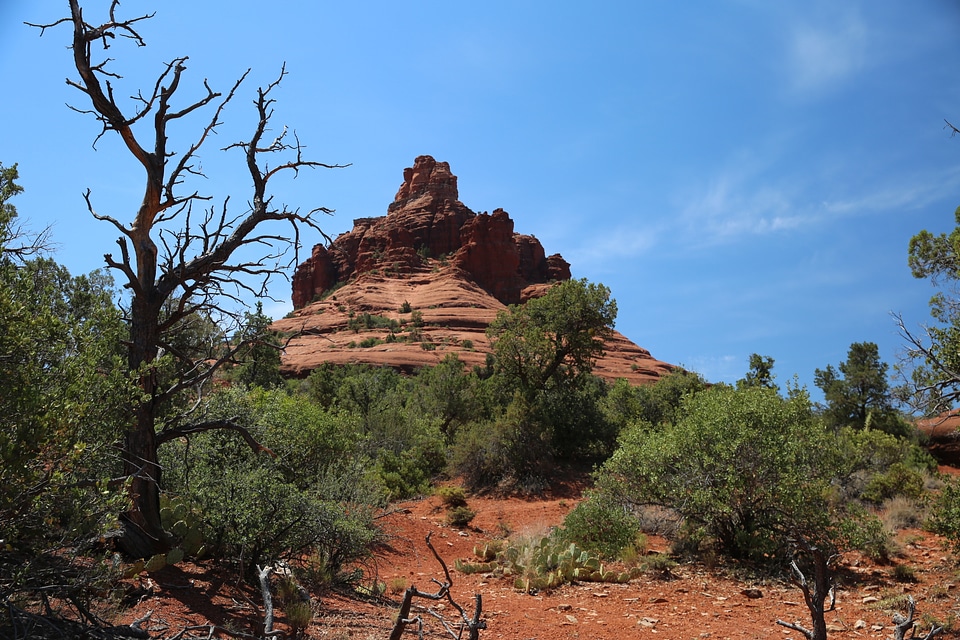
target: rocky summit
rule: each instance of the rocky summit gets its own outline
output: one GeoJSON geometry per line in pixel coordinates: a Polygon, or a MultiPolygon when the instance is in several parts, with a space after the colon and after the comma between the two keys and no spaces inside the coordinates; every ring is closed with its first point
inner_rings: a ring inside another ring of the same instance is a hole
{"type": "MultiPolygon", "coordinates": [[[[477,214],[458,200],[457,179],[447,163],[421,156],[403,173],[404,179],[385,216],[355,219],[353,229],[327,245],[317,244],[308,259],[297,267],[293,280],[293,314],[273,324],[277,331],[297,334],[285,349],[281,366],[286,375],[304,376],[322,363],[364,363],[391,366],[407,371],[437,363],[450,353],[455,353],[469,366],[483,364],[491,346],[484,331],[500,310],[543,294],[553,283],[571,278],[570,266],[558,253],[548,256],[535,236],[515,233],[513,219],[502,209],[477,214]]],[[[619,333],[613,333],[594,372],[605,379],[625,378],[635,384],[651,383],[675,367],[658,360],[619,333]]]]}

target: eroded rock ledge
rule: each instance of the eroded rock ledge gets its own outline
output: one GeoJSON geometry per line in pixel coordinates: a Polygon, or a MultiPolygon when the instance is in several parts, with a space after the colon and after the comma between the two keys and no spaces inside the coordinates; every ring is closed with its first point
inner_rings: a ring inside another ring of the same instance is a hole
{"type": "Polygon", "coordinates": [[[514,233],[514,222],[502,208],[491,213],[475,213],[458,200],[457,177],[453,175],[447,162],[438,162],[430,156],[419,156],[411,167],[404,170],[404,179],[386,216],[356,219],[352,230],[339,236],[329,247],[319,244],[314,247],[310,258],[297,267],[293,280],[293,306],[299,310],[336,285],[370,272],[401,274],[419,270],[429,258],[441,258],[504,304],[520,303],[526,286],[570,279],[570,265],[558,254],[546,256],[543,247],[534,236],[514,233]]]}
{"type": "MultiPolygon", "coordinates": [[[[515,233],[513,220],[501,208],[489,213],[475,213],[458,200],[457,179],[446,162],[438,162],[429,156],[420,156],[404,173],[404,179],[385,216],[355,219],[353,229],[335,239],[329,246],[317,245],[308,260],[297,267],[293,283],[294,314],[273,324],[275,330],[298,334],[285,349],[281,369],[286,375],[304,376],[323,363],[364,363],[394,367],[406,371],[436,364],[453,352],[468,366],[482,365],[491,347],[484,331],[500,310],[543,294],[554,282],[571,278],[570,265],[558,254],[548,256],[535,236],[515,233]]],[[[594,373],[606,379],[626,378],[633,384],[651,383],[675,367],[658,360],[618,332],[605,342],[606,355],[597,362],[594,373]]]]}

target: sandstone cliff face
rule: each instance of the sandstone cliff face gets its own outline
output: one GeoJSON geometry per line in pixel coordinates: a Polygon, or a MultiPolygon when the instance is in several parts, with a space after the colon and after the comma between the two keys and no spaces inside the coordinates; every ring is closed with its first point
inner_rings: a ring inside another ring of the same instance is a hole
{"type": "MultiPolygon", "coordinates": [[[[536,237],[515,233],[513,220],[500,208],[490,214],[473,212],[458,200],[457,179],[446,162],[438,162],[429,156],[420,156],[404,173],[404,179],[385,217],[355,219],[352,231],[340,235],[330,246],[316,245],[309,259],[297,267],[293,283],[294,314],[273,324],[274,330],[298,334],[285,349],[281,370],[287,375],[304,376],[324,362],[379,364],[409,371],[438,363],[451,352],[468,366],[483,365],[491,347],[484,330],[505,306],[543,295],[554,282],[571,278],[570,265],[558,254],[548,256],[536,237]]],[[[598,361],[594,373],[608,379],[625,378],[634,384],[652,383],[675,367],[658,360],[617,332],[605,344],[606,355],[598,361]]]]}
{"type": "Polygon", "coordinates": [[[298,310],[334,286],[375,270],[387,273],[398,273],[422,268],[426,259],[440,257],[462,270],[464,278],[470,279],[505,304],[521,302],[521,292],[526,286],[571,278],[568,264],[558,255],[546,257],[543,248],[535,237],[515,233],[513,222],[505,211],[498,209],[491,215],[473,212],[458,200],[457,177],[451,173],[448,162],[438,162],[429,156],[419,156],[411,167],[404,170],[404,179],[385,217],[356,219],[352,230],[338,237],[328,248],[321,245],[315,246],[310,259],[298,266],[293,279],[293,305],[298,310]]]}

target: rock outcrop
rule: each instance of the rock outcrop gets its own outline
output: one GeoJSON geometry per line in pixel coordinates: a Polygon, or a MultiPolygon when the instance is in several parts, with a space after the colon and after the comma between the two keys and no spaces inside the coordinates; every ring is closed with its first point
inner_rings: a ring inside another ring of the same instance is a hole
{"type": "Polygon", "coordinates": [[[936,416],[919,420],[916,425],[919,431],[924,434],[927,450],[942,464],[953,466],[960,466],[960,410],[955,409],[936,416]]]}
{"type": "MultiPolygon", "coordinates": [[[[315,245],[310,258],[297,267],[293,282],[294,314],[273,324],[275,330],[299,334],[286,346],[281,369],[287,375],[304,376],[324,362],[379,364],[407,371],[437,363],[453,352],[468,366],[482,365],[491,347],[484,330],[505,306],[543,295],[554,282],[570,279],[570,265],[558,254],[548,256],[536,237],[515,233],[513,220],[501,208],[489,213],[475,213],[458,200],[457,179],[446,162],[438,162],[429,156],[420,156],[404,173],[404,179],[385,216],[355,219],[352,231],[340,235],[329,246],[315,245]]],[[[608,379],[625,378],[636,384],[652,383],[675,367],[658,360],[617,332],[605,344],[606,355],[598,361],[594,373],[608,379]]]]}
{"type": "Polygon", "coordinates": [[[328,290],[361,274],[377,271],[396,274],[421,268],[430,258],[439,258],[461,270],[465,278],[470,279],[505,304],[519,303],[524,287],[571,278],[569,264],[559,255],[546,256],[543,247],[535,237],[515,233],[513,222],[505,211],[498,209],[491,214],[473,212],[458,200],[457,177],[451,173],[448,163],[435,161],[431,156],[419,156],[412,167],[404,170],[404,179],[385,217],[355,219],[353,230],[340,236],[328,247],[316,245],[309,260],[298,266],[293,279],[293,303],[295,309],[301,309],[328,290]]]}

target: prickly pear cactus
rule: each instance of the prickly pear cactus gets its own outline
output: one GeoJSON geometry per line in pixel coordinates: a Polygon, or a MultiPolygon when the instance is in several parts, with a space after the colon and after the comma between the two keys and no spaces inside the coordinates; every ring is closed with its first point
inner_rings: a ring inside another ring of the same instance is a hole
{"type": "Polygon", "coordinates": [[[181,498],[162,495],[160,515],[163,528],[172,534],[182,555],[176,562],[180,561],[185,557],[199,558],[205,550],[200,515],[181,498]]]}

